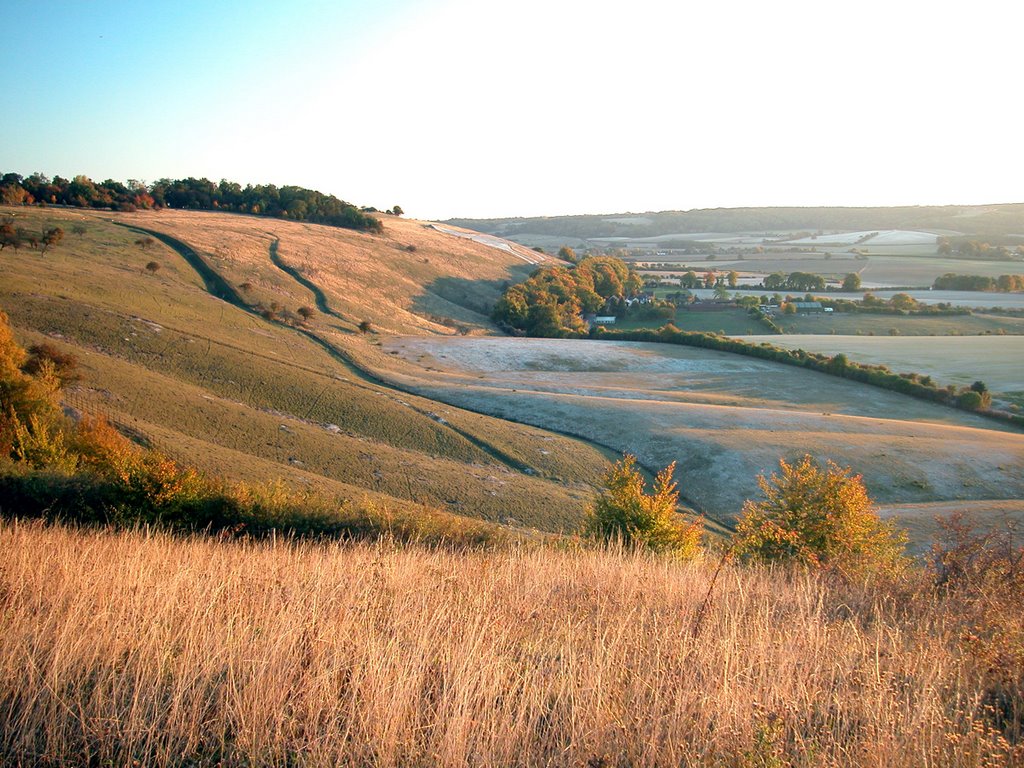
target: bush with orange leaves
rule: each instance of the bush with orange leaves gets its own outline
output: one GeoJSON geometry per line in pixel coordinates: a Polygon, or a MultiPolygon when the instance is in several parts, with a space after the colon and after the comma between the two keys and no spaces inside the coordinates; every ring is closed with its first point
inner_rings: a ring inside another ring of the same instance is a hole
{"type": "Polygon", "coordinates": [[[656,476],[652,493],[646,493],[644,479],[637,467],[635,457],[627,454],[604,475],[604,489],[588,512],[584,531],[593,537],[606,541],[619,541],[625,544],[647,548],[687,559],[696,556],[700,551],[704,525],[700,521],[688,522],[677,512],[679,492],[672,478],[676,463],[671,464],[656,476]]]}
{"type": "Polygon", "coordinates": [[[909,564],[905,554],[906,534],[890,523],[880,519],[869,497],[860,476],[829,461],[822,468],[810,455],[792,464],[780,459],[780,474],[757,478],[765,500],[745,502],[733,543],[736,554],[747,560],[789,563],[832,570],[849,575],[873,573],[896,575],[909,564]]]}

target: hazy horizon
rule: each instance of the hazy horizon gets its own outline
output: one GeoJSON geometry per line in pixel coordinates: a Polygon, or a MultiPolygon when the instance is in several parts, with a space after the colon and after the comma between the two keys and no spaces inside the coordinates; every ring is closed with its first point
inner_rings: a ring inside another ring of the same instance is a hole
{"type": "Polygon", "coordinates": [[[1014,150],[1023,107],[1013,98],[1017,31],[1024,20],[1024,8],[1001,2],[980,2],[967,11],[951,3],[868,3],[830,5],[791,0],[769,6],[744,0],[692,6],[643,0],[628,7],[570,1],[477,4],[460,0],[277,4],[177,2],[127,6],[110,2],[41,4],[16,0],[6,14],[11,37],[2,59],[14,105],[0,129],[0,169],[17,173],[146,180],[192,176],[315,188],[358,204],[388,208],[398,203],[411,217],[436,219],[549,216],[744,207],[984,205],[1023,202],[1024,155],[1014,150]]]}

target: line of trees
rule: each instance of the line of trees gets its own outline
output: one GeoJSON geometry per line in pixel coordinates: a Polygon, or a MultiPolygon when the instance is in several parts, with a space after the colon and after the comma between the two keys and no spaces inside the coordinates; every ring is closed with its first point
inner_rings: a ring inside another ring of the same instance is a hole
{"type": "Polygon", "coordinates": [[[763,280],[762,285],[765,290],[772,290],[816,291],[823,291],[826,287],[826,279],[820,275],[796,271],[787,275],[781,272],[774,272],[766,276],[763,280]]]}
{"type": "MultiPolygon", "coordinates": [[[[26,177],[9,172],[0,177],[0,203],[10,205],[59,205],[127,211],[168,208],[199,210],[218,210],[291,219],[379,233],[383,228],[380,220],[372,215],[372,209],[361,209],[332,195],[296,186],[245,185],[225,180],[216,183],[205,178],[161,179],[149,185],[136,179],[123,183],[109,179],[98,183],[81,174],[69,180],[58,176],[50,178],[38,172],[26,177]]],[[[399,216],[400,208],[395,206],[391,212],[399,216]]]]}
{"type": "Polygon", "coordinates": [[[933,288],[943,290],[1016,292],[1024,291],[1024,275],[1018,274],[1005,274],[994,278],[987,276],[946,273],[934,279],[933,288]]]}

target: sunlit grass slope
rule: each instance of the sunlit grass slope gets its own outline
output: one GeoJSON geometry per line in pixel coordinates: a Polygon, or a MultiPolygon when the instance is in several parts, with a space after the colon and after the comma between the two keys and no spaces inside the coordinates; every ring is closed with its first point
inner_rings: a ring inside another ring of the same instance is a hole
{"type": "MultiPolygon", "coordinates": [[[[46,340],[79,357],[84,379],[68,392],[69,405],[104,414],[176,458],[218,475],[251,481],[281,478],[293,485],[318,487],[350,497],[364,489],[404,503],[424,504],[491,520],[558,530],[574,527],[608,457],[600,451],[565,437],[460,410],[389,389],[346,362],[352,351],[375,344],[375,336],[354,331],[364,318],[375,326],[452,333],[452,328],[429,319],[421,304],[450,267],[456,279],[513,279],[523,261],[502,251],[429,230],[418,223],[389,218],[384,238],[237,215],[171,212],[110,222],[112,214],[51,209],[3,209],[27,230],[60,224],[67,233],[61,245],[45,254],[26,249],[0,253],[0,302],[25,345],[46,340]],[[214,297],[180,253],[160,241],[138,245],[147,235],[122,224],[170,234],[193,249],[239,291],[242,307],[214,297]],[[310,288],[271,261],[272,243],[279,259],[302,252],[310,288]],[[332,315],[318,311],[305,326],[294,310],[317,304],[316,290],[332,315]],[[434,263],[431,273],[411,270],[416,258],[434,263]],[[274,305],[276,321],[259,314],[274,305]]],[[[449,324],[486,322],[469,316],[449,324]]],[[[463,305],[449,302],[454,317],[463,305]]]]}
{"type": "MultiPolygon", "coordinates": [[[[597,766],[1021,766],[1020,726],[991,669],[988,649],[1005,647],[960,615],[964,604],[920,584],[864,588],[814,575],[726,566],[703,610],[716,566],[606,551],[509,550],[461,553],[377,545],[234,543],[131,532],[88,532],[3,523],[0,534],[0,760],[10,765],[597,766]]],[[[1010,661],[1000,660],[996,670],[1020,672],[1010,661]]]]}

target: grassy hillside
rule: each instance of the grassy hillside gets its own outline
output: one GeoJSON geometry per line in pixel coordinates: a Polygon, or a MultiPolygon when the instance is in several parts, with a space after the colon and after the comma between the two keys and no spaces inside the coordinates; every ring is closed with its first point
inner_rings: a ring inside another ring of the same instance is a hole
{"type": "Polygon", "coordinates": [[[353,351],[376,344],[376,335],[356,332],[362,319],[378,328],[448,334],[454,330],[430,317],[429,309],[447,311],[468,329],[485,327],[486,319],[471,307],[490,300],[502,282],[515,279],[529,264],[510,253],[390,217],[383,236],[225,214],[167,212],[147,215],[115,215],[53,209],[5,209],[27,231],[58,225],[68,232],[60,246],[46,253],[8,248],[0,256],[0,302],[25,345],[46,340],[79,358],[84,379],[68,392],[69,406],[104,414],[168,454],[213,473],[246,480],[283,479],[294,486],[318,488],[348,497],[369,491],[400,505],[423,504],[496,521],[556,530],[574,527],[609,454],[579,441],[407,396],[383,385],[348,362],[353,351]],[[184,257],[190,249],[224,284],[214,290],[184,257]],[[324,307],[303,324],[296,309],[319,303],[324,307]],[[274,256],[303,280],[274,263],[274,256]]]}
{"type": "Polygon", "coordinates": [[[715,562],[685,563],[611,551],[556,551],[546,548],[464,553],[373,545],[224,542],[131,532],[88,532],[3,523],[0,531],[0,760],[9,765],[598,766],[1007,766],[1022,765],[1020,592],[935,589],[925,580],[858,586],[812,574],[726,566],[715,585],[715,562]]]}

